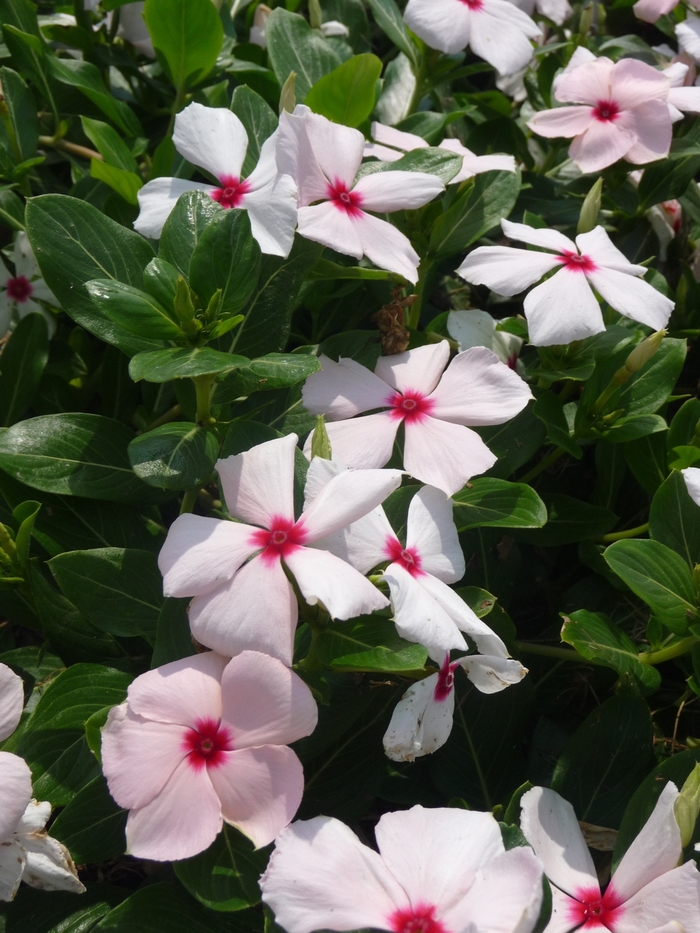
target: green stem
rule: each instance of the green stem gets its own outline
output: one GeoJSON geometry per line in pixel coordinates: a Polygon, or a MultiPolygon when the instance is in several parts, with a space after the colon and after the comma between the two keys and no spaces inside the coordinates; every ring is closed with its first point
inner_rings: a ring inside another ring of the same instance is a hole
{"type": "Polygon", "coordinates": [[[635,538],[643,534],[649,530],[649,523],[648,522],[639,526],[626,530],[618,532],[606,534],[599,539],[602,543],[608,543],[631,538],[635,538]]]}
{"type": "Polygon", "coordinates": [[[416,288],[416,300],[410,308],[407,319],[407,327],[411,330],[418,330],[420,321],[421,314],[425,298],[425,289],[430,269],[428,264],[425,260],[421,262],[421,269],[418,282],[416,288]]]}
{"type": "Polygon", "coordinates": [[[700,643],[700,637],[691,635],[674,644],[660,650],[651,652],[641,653],[639,657],[640,662],[649,665],[657,665],[681,656],[691,651],[696,644],[700,643]]]}
{"type": "Polygon", "coordinates": [[[193,510],[198,497],[201,486],[196,486],[185,491],[179,514],[191,513],[193,510]]]}
{"type": "Polygon", "coordinates": [[[585,660],[578,652],[573,649],[567,648],[561,648],[525,642],[516,642],[515,646],[518,651],[523,653],[551,657],[578,663],[595,663],[585,660]]]}
{"type": "Polygon", "coordinates": [[[103,156],[98,152],[87,147],[65,140],[42,135],[38,137],[38,143],[41,148],[49,147],[70,153],[87,160],[95,159],[100,161],[104,161],[103,156]]]}
{"type": "Polygon", "coordinates": [[[179,87],[176,92],[176,96],[171,113],[169,125],[165,138],[167,139],[172,137],[176,116],[182,108],[185,98],[185,91],[184,87],[179,87]]]}
{"type": "Polygon", "coordinates": [[[517,481],[521,483],[528,483],[563,456],[566,452],[563,448],[557,447],[537,465],[517,481]]]}
{"type": "Polygon", "coordinates": [[[162,425],[173,421],[182,414],[182,410],[181,405],[178,403],[148,425],[142,432],[146,433],[162,425]]]}
{"type": "Polygon", "coordinates": [[[16,557],[16,546],[7,529],[1,522],[0,525],[0,547],[10,559],[10,560],[14,562],[16,557]]]}
{"type": "Polygon", "coordinates": [[[209,426],[212,422],[211,410],[212,388],[214,383],[215,377],[210,375],[193,377],[193,381],[195,386],[197,406],[196,420],[198,425],[203,426],[209,426]]]}

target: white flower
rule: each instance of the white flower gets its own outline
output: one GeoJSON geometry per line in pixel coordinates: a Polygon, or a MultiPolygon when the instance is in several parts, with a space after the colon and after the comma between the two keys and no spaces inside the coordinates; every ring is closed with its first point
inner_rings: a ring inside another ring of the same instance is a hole
{"type": "Polygon", "coordinates": [[[55,320],[53,315],[42,307],[38,302],[45,301],[57,304],[57,300],[41,277],[39,267],[26,234],[22,231],[17,234],[14,245],[13,259],[16,273],[11,276],[4,264],[0,261],[0,336],[4,336],[11,327],[14,317],[22,318],[31,313],[41,313],[46,320],[50,336],[55,330],[55,320]]]}
{"type": "Polygon", "coordinates": [[[178,152],[190,162],[208,172],[218,180],[218,186],[174,178],[157,178],[143,186],[138,193],[140,213],[133,227],[145,236],[158,238],[169,215],[181,194],[193,190],[205,191],[224,208],[239,208],[248,211],[253,235],[264,253],[286,257],[291,249],[296,223],[296,186],[290,175],[278,174],[275,153],[277,133],[273,133],[263,144],[257,166],[246,179],[241,174],[248,146],[248,135],[242,123],[234,113],[224,108],[209,108],[194,102],[176,116],[173,141],[178,152]]]}
{"type": "Polygon", "coordinates": [[[19,724],[24,704],[24,693],[22,679],[17,675],[6,665],[0,663],[0,742],[10,737],[19,724]]]}
{"type": "Polygon", "coordinates": [[[690,467],[681,471],[683,475],[686,485],[689,494],[695,503],[700,505],[700,468],[694,467],[690,467]]]}
{"type": "Polygon", "coordinates": [[[486,347],[494,352],[500,360],[512,369],[518,370],[518,359],[524,340],[516,335],[504,330],[497,330],[497,323],[489,313],[475,309],[448,312],[447,329],[451,337],[457,341],[460,352],[478,346],[486,347]]]}

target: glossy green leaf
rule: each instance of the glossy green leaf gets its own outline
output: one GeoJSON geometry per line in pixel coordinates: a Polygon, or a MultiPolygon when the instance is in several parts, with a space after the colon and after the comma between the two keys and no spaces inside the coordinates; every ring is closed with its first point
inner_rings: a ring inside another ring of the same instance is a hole
{"type": "Polygon", "coordinates": [[[194,652],[195,648],[190,629],[187,610],[190,600],[186,598],[165,598],[158,620],[156,637],[151,665],[152,669],[167,663],[191,656],[194,652]]]}
{"type": "Polygon", "coordinates": [[[202,375],[223,374],[248,365],[249,361],[246,357],[225,353],[205,347],[203,348],[171,348],[138,354],[130,361],[129,372],[134,382],[143,379],[149,382],[162,383],[175,379],[193,378],[202,375]]]}
{"type": "Polygon", "coordinates": [[[515,471],[528,462],[544,443],[546,438],[546,431],[544,423],[534,415],[534,402],[530,404],[514,418],[504,424],[491,427],[474,428],[490,449],[499,458],[490,471],[490,475],[506,479],[515,471]]]}
{"type": "Polygon", "coordinates": [[[533,412],[546,426],[549,439],[551,443],[562,448],[577,459],[581,459],[583,452],[580,446],[573,438],[560,397],[551,391],[545,391],[538,395],[533,407],[533,412]]]}
{"type": "Polygon", "coordinates": [[[219,315],[234,315],[241,311],[256,287],[261,265],[261,253],[259,245],[252,235],[248,213],[241,210],[228,210],[215,217],[205,229],[192,255],[190,265],[190,284],[205,308],[217,290],[222,290],[219,315]]]}
{"type": "Polygon", "coordinates": [[[265,35],[269,61],[281,86],[283,85],[292,71],[296,73],[296,93],[298,102],[303,102],[312,86],[322,77],[331,72],[341,64],[341,59],[330,43],[318,32],[311,29],[307,21],[302,16],[277,7],[266,21],[265,35]]]}
{"type": "Polygon", "coordinates": [[[185,278],[189,277],[190,262],[194,251],[205,229],[214,218],[222,213],[223,208],[203,191],[191,191],[181,195],[164,225],[159,244],[159,257],[174,266],[185,278]]]}
{"type": "Polygon", "coordinates": [[[98,279],[86,283],[86,290],[101,313],[109,320],[136,336],[164,340],[175,340],[185,338],[182,330],[173,318],[153,297],[137,288],[125,284],[104,279],[98,279]]]}
{"type": "Polygon", "coordinates": [[[109,124],[81,115],[81,123],[83,131],[103,157],[106,163],[127,172],[137,173],[138,169],[136,160],[128,147],[118,134],[109,124]]]}
{"type": "Polygon", "coordinates": [[[572,497],[556,493],[542,494],[548,513],[547,525],[540,531],[523,531],[516,534],[519,540],[542,546],[557,546],[597,538],[609,531],[617,523],[617,516],[608,509],[597,506],[572,497]]]}
{"type": "Polygon", "coordinates": [[[468,486],[453,497],[455,523],[459,531],[480,527],[539,528],[547,522],[547,509],[535,490],[524,484],[512,483],[492,478],[475,478],[468,486]]]}
{"type": "Polygon", "coordinates": [[[35,102],[32,94],[24,80],[18,73],[7,67],[1,67],[0,72],[0,82],[2,87],[4,100],[8,110],[8,116],[14,136],[14,145],[17,162],[29,159],[35,156],[38,143],[39,127],[35,102]]]}
{"type": "Polygon", "coordinates": [[[406,671],[422,669],[427,659],[427,652],[423,646],[407,642],[399,636],[392,621],[383,617],[374,615],[363,617],[350,623],[339,622],[319,635],[316,642],[316,655],[321,663],[332,670],[373,671],[406,671]]]}
{"type": "Polygon", "coordinates": [[[241,174],[246,177],[250,174],[257,164],[263,143],[270,137],[277,127],[278,121],[274,112],[267,102],[262,97],[249,87],[245,85],[241,85],[234,90],[230,108],[242,122],[248,136],[248,146],[241,174]]]}
{"type": "Polygon", "coordinates": [[[391,41],[395,45],[408,57],[414,67],[420,63],[420,54],[409,34],[400,10],[394,0],[367,0],[375,21],[391,41]]]}
{"type": "Polygon", "coordinates": [[[88,890],[79,897],[72,893],[59,891],[50,892],[23,885],[12,903],[6,906],[6,925],[4,933],[87,933],[127,895],[127,889],[101,882],[89,884],[88,890]]]}
{"type": "MultiPolygon", "coordinates": [[[[157,930],[161,933],[231,933],[231,918],[208,911],[184,893],[181,888],[165,882],[160,882],[147,885],[138,890],[114,909],[92,929],[91,933],[151,933],[157,930]]],[[[242,933],[247,933],[244,927],[242,933]]]]}
{"type": "Polygon", "coordinates": [[[35,312],[21,319],[0,356],[0,425],[8,426],[19,420],[31,403],[38,387],[49,356],[49,344],[47,326],[43,315],[35,312]]]}
{"type": "Polygon", "coordinates": [[[638,188],[639,196],[642,202],[641,209],[646,210],[659,202],[672,200],[682,196],[700,169],[700,155],[695,154],[679,159],[667,159],[654,163],[643,175],[638,188]]]}
{"type": "Polygon", "coordinates": [[[251,361],[246,366],[239,369],[225,380],[217,390],[217,402],[228,401],[260,391],[267,391],[296,385],[321,368],[317,357],[305,354],[283,354],[271,353],[251,361]]]}
{"type": "Polygon", "coordinates": [[[219,451],[219,442],[213,433],[192,423],[177,422],[160,426],[134,439],[129,446],[129,456],[132,467],[137,476],[150,485],[165,489],[184,490],[204,483],[211,476],[219,451]]]}
{"type": "Polygon", "coordinates": [[[674,470],[655,493],[649,516],[649,534],[651,538],[672,549],[687,561],[691,569],[700,562],[700,510],[689,494],[683,476],[674,470]]]}
{"type": "Polygon", "coordinates": [[[382,61],[373,54],[355,55],[315,83],[306,96],[306,103],[314,112],[322,115],[336,123],[357,128],[368,118],[374,109],[377,83],[382,73],[382,61]]]}
{"type": "Polygon", "coordinates": [[[139,136],[142,132],[139,122],[133,111],[126,102],[117,99],[109,91],[98,68],[89,62],[70,58],[60,58],[53,56],[46,56],[46,64],[51,77],[63,84],[77,88],[91,101],[114,123],[127,134],[131,136],[139,136]]]}
{"type": "Polygon", "coordinates": [[[182,91],[198,83],[211,72],[221,49],[223,38],[223,27],[216,7],[211,4],[211,0],[146,0],[143,15],[159,60],[175,87],[182,91]]]}
{"type": "Polygon", "coordinates": [[[421,172],[435,175],[447,184],[455,177],[462,167],[462,158],[447,150],[438,148],[428,148],[411,151],[394,162],[366,162],[359,168],[358,177],[389,171],[410,171],[421,172]]]}
{"type": "Polygon", "coordinates": [[[76,864],[102,862],[123,854],[126,845],[125,832],[127,812],[119,807],[110,795],[105,778],[100,775],[84,787],[62,811],[51,827],[51,835],[66,846],[76,864]]]}
{"type": "Polygon", "coordinates": [[[90,176],[105,183],[130,204],[138,206],[138,192],[143,185],[143,181],[136,173],[127,171],[96,159],[92,159],[90,165],[90,176]]]}

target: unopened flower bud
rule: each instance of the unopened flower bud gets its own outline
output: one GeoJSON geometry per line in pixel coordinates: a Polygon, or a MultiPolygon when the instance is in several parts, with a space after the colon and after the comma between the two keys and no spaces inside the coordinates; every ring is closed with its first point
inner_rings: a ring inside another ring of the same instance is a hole
{"type": "Polygon", "coordinates": [[[325,420],[323,415],[319,415],[316,422],[316,426],[313,433],[311,447],[311,455],[312,459],[316,457],[328,460],[332,460],[332,452],[331,443],[325,425],[325,420]]]}
{"type": "Polygon", "coordinates": [[[648,337],[633,349],[625,361],[625,368],[631,374],[639,372],[655,354],[659,348],[666,334],[666,330],[661,330],[648,337]]]}
{"type": "Polygon", "coordinates": [[[683,786],[674,806],[674,814],[680,829],[682,845],[685,848],[693,838],[695,827],[700,811],[700,764],[696,764],[683,786]]]}
{"type": "Polygon", "coordinates": [[[587,233],[594,229],[597,224],[598,216],[600,210],[602,198],[603,178],[599,177],[586,196],[582,206],[577,227],[577,234],[587,233]]]}
{"type": "Polygon", "coordinates": [[[308,7],[310,24],[312,28],[320,29],[322,25],[322,14],[319,0],[309,0],[308,7]]]}
{"type": "Polygon", "coordinates": [[[174,307],[179,320],[184,323],[192,321],[195,315],[195,310],[189,286],[182,275],[177,278],[176,293],[174,301],[174,307]]]}
{"type": "Polygon", "coordinates": [[[265,30],[267,20],[272,11],[270,7],[264,4],[259,4],[255,11],[253,25],[250,30],[249,42],[256,45],[265,49],[266,45],[265,30]]]}
{"type": "Polygon", "coordinates": [[[280,114],[285,111],[292,113],[296,106],[296,92],[295,88],[296,82],[296,71],[291,71],[282,88],[280,96],[279,110],[280,114]]]}

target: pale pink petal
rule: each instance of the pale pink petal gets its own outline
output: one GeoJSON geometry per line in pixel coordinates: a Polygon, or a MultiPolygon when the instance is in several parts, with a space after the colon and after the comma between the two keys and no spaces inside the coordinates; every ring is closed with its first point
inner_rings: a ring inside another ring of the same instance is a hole
{"type": "Polygon", "coordinates": [[[610,75],[611,97],[619,105],[620,109],[630,110],[649,100],[656,98],[665,99],[671,86],[668,77],[649,65],[632,58],[625,58],[615,64],[610,75]]]}
{"type": "Polygon", "coordinates": [[[464,558],[453,517],[453,502],[440,490],[426,485],[413,498],[409,507],[406,540],[407,549],[415,548],[419,554],[421,569],[446,583],[454,583],[462,578],[465,568],[464,558]]]}
{"type": "Polygon", "coordinates": [[[313,202],[328,197],[328,180],[323,173],[314,153],[307,131],[306,115],[308,108],[299,105],[293,114],[283,111],[280,116],[279,131],[276,148],[276,157],[278,172],[292,177],[297,185],[299,206],[307,206],[313,202]]]}
{"type": "Polygon", "coordinates": [[[630,162],[640,164],[666,157],[669,153],[672,136],[672,122],[667,101],[656,99],[639,104],[634,110],[623,113],[616,125],[627,129],[636,135],[636,141],[624,157],[630,162]]]}
{"type": "Polygon", "coordinates": [[[497,294],[510,297],[518,294],[539,280],[545,274],[560,265],[559,259],[555,255],[528,250],[497,246],[493,247],[485,246],[472,251],[457,270],[458,274],[468,282],[477,285],[486,285],[497,294]]]}
{"type": "Polygon", "coordinates": [[[330,553],[312,548],[300,548],[284,558],[285,562],[294,576],[301,592],[308,603],[314,605],[321,602],[332,618],[344,620],[371,613],[387,606],[389,602],[374,585],[349,564],[330,553]]]}
{"type": "Polygon", "coordinates": [[[424,574],[419,579],[420,586],[425,590],[444,612],[448,614],[455,625],[472,639],[481,653],[485,655],[504,658],[508,657],[508,651],[502,640],[490,629],[488,625],[478,618],[468,605],[460,598],[456,592],[436,578],[429,574],[424,574]]]}
{"type": "Polygon", "coordinates": [[[318,717],[317,706],[309,689],[303,681],[279,660],[257,652],[246,651],[231,660],[226,667],[222,679],[222,720],[231,727],[235,749],[264,745],[286,745],[310,734],[316,726],[318,717]]]}
{"type": "Polygon", "coordinates": [[[364,146],[363,155],[365,159],[373,157],[383,162],[392,162],[397,161],[403,157],[404,151],[398,151],[376,143],[369,143],[364,146]]]}
{"type": "Polygon", "coordinates": [[[16,729],[21,717],[24,705],[24,691],[22,678],[17,675],[7,665],[0,663],[0,741],[7,739],[16,729]]]}
{"type": "Polygon", "coordinates": [[[221,182],[228,177],[239,180],[248,145],[248,135],[240,119],[230,109],[208,107],[192,102],[176,116],[172,140],[178,152],[192,164],[205,170],[221,182]]]}
{"type": "Polygon", "coordinates": [[[221,679],[227,658],[211,652],[205,652],[172,662],[145,673],[136,678],[129,687],[127,694],[130,708],[134,713],[157,722],[165,722],[191,726],[195,718],[207,718],[218,719],[221,715],[221,679]]]}
{"type": "Polygon", "coordinates": [[[585,132],[594,122],[593,109],[587,106],[566,106],[537,112],[528,122],[527,126],[534,132],[541,136],[548,138],[568,137],[577,136],[585,132]]]}
{"type": "MultiPolygon", "coordinates": [[[[509,239],[521,241],[532,245],[555,251],[558,253],[568,251],[577,252],[574,242],[559,231],[552,229],[546,229],[534,228],[525,224],[515,223],[503,218],[501,225],[504,233],[509,239]]],[[[525,255],[533,255],[529,253],[525,255]]]]}
{"type": "Polygon", "coordinates": [[[295,822],[279,835],[267,869],[260,882],[264,902],[274,911],[277,922],[288,933],[312,933],[325,929],[350,931],[366,928],[387,929],[388,918],[397,910],[411,906],[409,898],[384,864],[379,854],[361,843],[352,831],[337,819],[316,816],[313,820],[295,822]]]}
{"type": "Polygon", "coordinates": [[[230,657],[247,650],[259,651],[280,659],[287,665],[292,664],[294,633],[298,617],[296,598],[279,560],[269,563],[259,556],[254,558],[237,573],[231,582],[205,596],[197,597],[190,603],[189,618],[192,634],[200,643],[230,657]]]}
{"type": "Polygon", "coordinates": [[[401,484],[403,472],[396,470],[378,470],[365,470],[347,471],[333,478],[322,489],[303,513],[300,523],[307,535],[308,542],[313,543],[346,527],[377,507],[392,492],[401,484]]]}
{"type": "Polygon", "coordinates": [[[580,830],[574,810],[570,803],[553,791],[542,787],[535,787],[523,796],[521,802],[521,830],[544,865],[544,871],[552,883],[570,895],[575,896],[579,890],[600,890],[593,862],[580,830]]]}
{"type": "Polygon", "coordinates": [[[328,181],[334,184],[340,182],[349,188],[353,185],[358,170],[362,160],[365,142],[363,134],[355,129],[332,122],[323,116],[307,111],[304,117],[307,133],[317,162],[328,181]]]}
{"type": "Polygon", "coordinates": [[[611,165],[619,159],[626,156],[637,140],[636,133],[625,127],[622,118],[615,123],[594,121],[586,132],[581,135],[575,137],[569,149],[569,154],[572,159],[584,173],[598,172],[602,169],[611,165]]]}
{"type": "Polygon", "coordinates": [[[158,558],[159,569],[163,575],[163,590],[166,597],[198,596],[210,591],[230,579],[238,569],[259,547],[250,541],[257,528],[247,525],[187,513],[179,516],[171,526],[158,558]]]}
{"type": "Polygon", "coordinates": [[[444,371],[450,356],[449,344],[445,339],[436,344],[429,344],[397,354],[379,357],[375,369],[376,375],[392,388],[403,393],[408,391],[417,392],[427,396],[435,389],[444,371]]]}
{"type": "Polygon", "coordinates": [[[209,847],[223,826],[220,801],[213,787],[206,767],[195,769],[186,760],[181,762],[159,794],[146,806],[129,811],[126,827],[127,853],[137,858],[160,861],[173,861],[193,856],[209,847]]]}
{"type": "Polygon", "coordinates": [[[678,42],[680,51],[684,52],[697,61],[700,61],[700,18],[692,14],[688,14],[685,20],[675,26],[675,32],[678,42]]]}
{"type": "Polygon", "coordinates": [[[505,0],[484,0],[482,9],[473,12],[471,20],[471,32],[469,44],[473,52],[494,66],[500,75],[511,75],[526,67],[532,58],[534,50],[530,39],[540,35],[540,29],[529,16],[505,0]]]}
{"type": "Polygon", "coordinates": [[[135,230],[144,236],[156,239],[160,238],[164,224],[175,206],[180,196],[189,191],[197,190],[206,192],[210,194],[218,189],[214,186],[182,179],[166,177],[161,177],[148,182],[137,193],[140,212],[133,224],[135,230]]]}
{"type": "Polygon", "coordinates": [[[610,85],[612,73],[614,66],[611,60],[606,58],[599,58],[578,64],[575,68],[567,70],[561,75],[556,87],[555,98],[562,103],[584,103],[594,107],[602,100],[606,101],[610,99],[611,93],[610,85]]]}
{"type": "Polygon", "coordinates": [[[689,494],[693,500],[698,505],[700,505],[700,468],[694,468],[690,467],[681,471],[689,494]]]}
{"type": "Polygon", "coordinates": [[[681,925],[681,924],[675,921],[672,921],[668,923],[663,925],[663,927],[658,927],[650,931],[650,933],[687,933],[681,925]]]}
{"type": "Polygon", "coordinates": [[[303,768],[296,754],[286,746],[264,745],[256,748],[246,748],[223,753],[224,759],[219,767],[209,769],[209,776],[220,801],[224,819],[249,837],[257,848],[270,844],[293,818],[301,802],[304,786],[303,768]]]}
{"type": "Polygon", "coordinates": [[[511,419],[522,410],[533,397],[530,388],[516,372],[499,360],[495,353],[484,347],[475,347],[458,354],[449,365],[437,387],[430,397],[434,405],[431,414],[437,419],[473,426],[501,424],[511,419]]]}
{"type": "MultiPolygon", "coordinates": [[[[669,79],[671,86],[671,90],[684,86],[689,70],[689,64],[680,61],[674,61],[669,65],[662,69],[662,73],[669,79]]],[[[669,90],[669,96],[665,99],[669,100],[671,92],[669,90]]]]}
{"type": "Polygon", "coordinates": [[[423,138],[418,135],[398,130],[393,127],[374,121],[371,125],[371,136],[378,143],[408,152],[417,149],[426,148],[430,145],[423,138]]]}
{"type": "Polygon", "coordinates": [[[26,863],[26,852],[17,840],[8,840],[0,845],[0,901],[12,901],[18,891],[26,863]]]}
{"type": "Polygon", "coordinates": [[[615,933],[635,933],[667,924],[671,918],[678,922],[685,933],[700,933],[700,874],[694,861],[690,860],[681,866],[670,871],[653,880],[623,905],[620,918],[615,924],[615,933]]]}
{"type": "Polygon", "coordinates": [[[617,311],[625,316],[651,327],[657,332],[667,324],[675,303],[642,279],[613,270],[601,268],[595,272],[587,273],[587,278],[603,298],[617,311]]]}
{"type": "Polygon", "coordinates": [[[293,494],[295,449],[299,438],[294,433],[265,442],[240,454],[231,456],[216,463],[227,507],[231,515],[250,523],[268,528],[274,519],[280,518],[294,522],[294,498],[293,494]]]}
{"type": "Polygon", "coordinates": [[[530,292],[525,298],[524,309],[528,324],[530,343],[535,346],[545,346],[569,343],[604,331],[605,327],[600,307],[586,276],[580,270],[563,267],[560,271],[530,292]]]}
{"type": "Polygon", "coordinates": [[[445,744],[452,730],[455,696],[453,689],[443,701],[436,702],[434,694],[440,676],[436,673],[412,685],[404,694],[395,708],[389,725],[383,739],[384,752],[393,761],[414,761],[416,758],[431,754],[445,744]]]}
{"type": "Polygon", "coordinates": [[[23,759],[13,754],[0,751],[0,843],[4,842],[14,832],[26,809],[32,797],[32,781],[30,769],[23,759]]]}
{"type": "Polygon", "coordinates": [[[668,96],[667,101],[670,105],[683,112],[700,113],[700,87],[677,87],[670,90],[668,96]]]}
{"type": "MultiPolygon", "coordinates": [[[[467,895],[479,871],[484,865],[503,853],[504,848],[498,823],[490,813],[472,811],[456,808],[426,808],[415,806],[408,810],[385,813],[380,819],[375,829],[377,845],[384,862],[394,877],[409,894],[413,903],[428,903],[436,906],[438,915],[442,916],[467,895]]],[[[479,914],[475,913],[470,919],[480,931],[487,928],[481,926],[479,914]]],[[[453,929],[466,929],[462,926],[453,929]]]]}
{"type": "Polygon", "coordinates": [[[270,184],[244,195],[241,206],[247,210],[251,225],[251,231],[263,253],[287,258],[292,247],[297,220],[297,185],[289,175],[280,175],[270,184]]]}
{"type": "Polygon", "coordinates": [[[302,398],[305,408],[313,414],[323,414],[332,421],[347,419],[366,411],[387,406],[392,393],[389,385],[365,367],[353,360],[341,358],[337,363],[322,355],[319,359],[322,370],[311,375],[306,381],[302,391],[302,398]]]}
{"type": "Polygon", "coordinates": [[[644,266],[632,264],[627,258],[612,242],[608,234],[602,226],[597,226],[588,233],[581,234],[576,237],[576,242],[580,252],[594,260],[595,264],[633,275],[644,275],[647,270],[644,266]]]}
{"type": "Polygon", "coordinates": [[[491,657],[479,654],[475,654],[462,659],[458,662],[465,672],[468,678],[481,693],[488,694],[500,692],[509,686],[519,683],[528,672],[519,661],[511,658],[491,657]]]}
{"type": "Polygon", "coordinates": [[[383,213],[420,208],[445,191],[445,185],[437,176],[420,172],[394,171],[384,171],[365,176],[356,185],[353,190],[362,200],[361,205],[363,210],[374,211],[383,213]]]}
{"type": "Polygon", "coordinates": [[[345,529],[332,535],[315,542],[313,546],[328,551],[350,564],[362,574],[366,574],[373,568],[387,560],[388,556],[386,541],[395,539],[395,534],[388,521],[384,510],[379,507],[345,529]]]}
{"type": "MultiPolygon", "coordinates": [[[[383,412],[378,414],[370,415],[339,422],[329,422],[326,427],[334,455],[352,469],[369,469],[380,468],[386,464],[391,456],[400,421],[392,418],[389,412],[383,412]]],[[[310,450],[310,442],[306,445],[310,450]]]]}
{"type": "Polygon", "coordinates": [[[679,0],[638,0],[633,6],[633,10],[636,17],[648,23],[655,23],[659,17],[668,13],[678,4],[679,0]]]}
{"type": "MultiPolygon", "coordinates": [[[[180,763],[188,756],[188,750],[185,741],[188,730],[181,725],[144,719],[128,709],[126,703],[112,709],[102,733],[102,764],[110,792],[119,806],[129,809],[143,807],[152,801],[163,789],[180,763]]],[[[192,723],[197,719],[197,710],[193,707],[191,714],[192,723]]]]}
{"type": "Polygon", "coordinates": [[[445,149],[463,157],[462,168],[449,184],[457,184],[477,174],[489,171],[503,171],[516,172],[516,166],[514,157],[509,155],[498,155],[477,156],[463,145],[456,139],[445,139],[440,144],[439,148],[445,149]]]}
{"type": "Polygon", "coordinates": [[[682,854],[682,843],[680,831],[674,812],[675,803],[679,795],[678,788],[671,782],[667,782],[651,815],[621,860],[613,876],[611,884],[620,901],[627,901],[651,881],[676,867],[682,854]]]}
{"type": "Polygon", "coordinates": [[[405,424],[404,464],[406,471],[423,482],[443,490],[447,495],[451,495],[463,488],[471,477],[483,473],[492,467],[497,459],[476,432],[464,426],[426,416],[419,422],[405,424]]]}
{"type": "Polygon", "coordinates": [[[363,246],[360,234],[355,221],[341,208],[331,201],[327,201],[321,204],[300,207],[298,211],[298,233],[306,238],[359,260],[363,255],[363,246]]]}
{"type": "Polygon", "coordinates": [[[279,130],[275,130],[262,144],[257,164],[253,171],[246,177],[251,191],[257,191],[274,183],[278,176],[277,161],[276,155],[279,130]]]}
{"type": "MultiPolygon", "coordinates": [[[[351,221],[362,247],[362,254],[377,267],[400,275],[413,284],[417,283],[420,258],[407,236],[389,222],[360,211],[351,221]]],[[[348,252],[345,248],[341,252],[348,252]]]]}
{"type": "Polygon", "coordinates": [[[415,579],[397,562],[389,565],[382,578],[389,586],[394,613],[394,621],[399,634],[407,640],[421,644],[435,651],[439,650],[442,656],[453,648],[466,650],[466,643],[455,622],[448,612],[438,604],[425,587],[425,581],[430,578],[426,573],[415,579]]]}
{"type": "MultiPolygon", "coordinates": [[[[552,902],[552,915],[544,933],[571,933],[576,927],[576,922],[571,918],[580,916],[580,903],[551,884],[552,902]]],[[[594,933],[607,933],[604,927],[594,933]]]]}
{"type": "Polygon", "coordinates": [[[569,18],[573,11],[567,0],[538,0],[537,4],[537,8],[540,13],[550,19],[556,24],[560,26],[569,18]]]}
{"type": "Polygon", "coordinates": [[[409,0],[403,17],[409,28],[432,48],[451,54],[461,51],[469,43],[472,18],[472,12],[468,6],[455,0],[409,0]]]}

